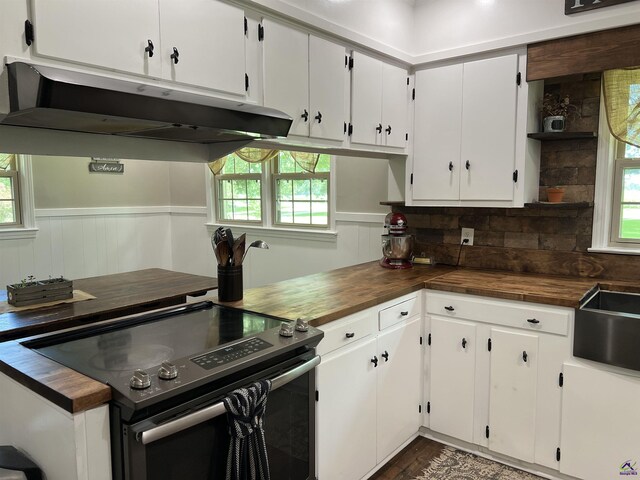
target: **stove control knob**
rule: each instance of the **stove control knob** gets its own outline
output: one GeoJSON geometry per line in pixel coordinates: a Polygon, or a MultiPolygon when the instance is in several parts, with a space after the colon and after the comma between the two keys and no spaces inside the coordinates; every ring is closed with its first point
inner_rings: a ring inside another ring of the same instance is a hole
{"type": "Polygon", "coordinates": [[[295,329],[298,331],[303,332],[307,332],[309,329],[309,320],[306,318],[298,318],[296,321],[295,329]]]}
{"type": "Polygon", "coordinates": [[[294,326],[292,323],[288,322],[282,322],[281,327],[279,333],[280,336],[285,337],[293,337],[294,331],[294,326]]]}
{"type": "Polygon", "coordinates": [[[150,376],[145,372],[138,369],[134,373],[130,380],[130,387],[134,389],[138,389],[140,390],[148,388],[151,384],[150,376]]]}
{"type": "Polygon", "coordinates": [[[163,362],[158,371],[158,376],[160,379],[167,380],[175,379],[178,375],[178,371],[177,366],[169,362],[163,362]]]}

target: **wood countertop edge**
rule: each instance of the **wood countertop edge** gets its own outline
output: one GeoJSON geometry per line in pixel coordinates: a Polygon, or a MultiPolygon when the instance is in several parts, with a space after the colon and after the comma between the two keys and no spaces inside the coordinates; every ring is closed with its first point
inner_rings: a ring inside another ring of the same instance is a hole
{"type": "Polygon", "coordinates": [[[5,342],[0,345],[0,371],[15,381],[36,393],[69,413],[74,414],[100,406],[110,401],[112,397],[111,389],[108,385],[104,384],[71,369],[63,366],[24,347],[17,342],[5,342]]]}

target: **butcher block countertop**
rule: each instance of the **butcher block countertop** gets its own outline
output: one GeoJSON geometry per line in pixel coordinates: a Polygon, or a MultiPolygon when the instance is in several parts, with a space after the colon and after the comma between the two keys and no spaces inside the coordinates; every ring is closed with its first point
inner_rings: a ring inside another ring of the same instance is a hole
{"type": "MultiPolygon", "coordinates": [[[[580,299],[592,288],[598,284],[605,289],[640,291],[639,285],[629,282],[616,282],[585,278],[549,276],[507,272],[466,269],[444,266],[416,266],[407,270],[391,270],[381,268],[376,261],[285,281],[245,291],[243,301],[217,303],[292,320],[302,317],[310,318],[313,325],[318,326],[426,287],[433,290],[470,294],[575,308],[579,306],[580,299]]],[[[66,410],[73,413],[96,407],[111,399],[109,387],[64,367],[22,346],[18,340],[0,343],[0,370],[14,379],[66,410]]],[[[169,285],[163,285],[165,293],[172,290],[169,285]]]]}
{"type": "MultiPolygon", "coordinates": [[[[538,275],[497,271],[465,269],[446,266],[427,266],[417,265],[407,270],[393,270],[381,268],[376,261],[285,281],[245,291],[242,301],[217,303],[260,313],[281,317],[292,320],[302,317],[309,317],[313,326],[320,326],[331,321],[423,288],[435,290],[477,295],[576,308],[586,292],[598,283],[595,279],[538,275]]],[[[630,288],[631,284],[620,283],[625,288],[630,288]]]]}

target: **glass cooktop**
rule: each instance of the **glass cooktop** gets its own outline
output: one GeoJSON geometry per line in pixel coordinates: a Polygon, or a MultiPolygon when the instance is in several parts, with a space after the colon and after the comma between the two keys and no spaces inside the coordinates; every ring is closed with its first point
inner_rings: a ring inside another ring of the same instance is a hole
{"type": "Polygon", "coordinates": [[[148,322],[130,325],[124,320],[122,326],[111,326],[83,331],[77,334],[54,336],[48,345],[31,347],[41,354],[93,378],[110,383],[114,377],[129,376],[136,369],[146,370],[163,362],[191,356],[212,350],[219,346],[281,326],[282,320],[215,305],[206,302],[204,308],[175,314],[158,319],[150,318],[148,322]]]}

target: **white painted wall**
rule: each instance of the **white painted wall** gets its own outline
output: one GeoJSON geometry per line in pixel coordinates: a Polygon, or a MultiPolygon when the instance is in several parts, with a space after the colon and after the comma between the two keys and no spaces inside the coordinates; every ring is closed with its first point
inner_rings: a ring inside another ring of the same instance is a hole
{"type": "Polygon", "coordinates": [[[410,52],[414,57],[414,63],[421,63],[443,59],[448,57],[476,53],[483,51],[518,45],[614,27],[633,24],[640,22],[640,2],[632,2],[571,15],[564,15],[564,0],[416,0],[414,16],[412,48],[410,52]]]}

